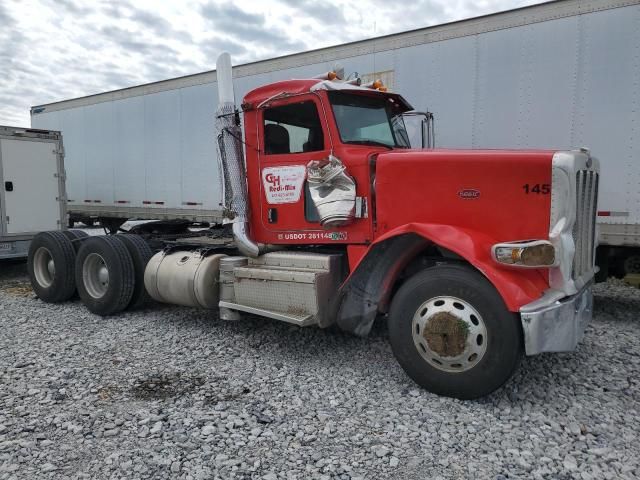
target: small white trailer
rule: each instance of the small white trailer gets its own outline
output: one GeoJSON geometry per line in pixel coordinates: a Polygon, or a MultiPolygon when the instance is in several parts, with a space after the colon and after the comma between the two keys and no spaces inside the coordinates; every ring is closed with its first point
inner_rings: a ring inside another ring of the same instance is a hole
{"type": "Polygon", "coordinates": [[[64,167],[64,153],[61,132],[0,126],[0,259],[27,257],[30,241],[38,233],[42,231],[60,230],[66,227],[66,205],[64,167]]]}

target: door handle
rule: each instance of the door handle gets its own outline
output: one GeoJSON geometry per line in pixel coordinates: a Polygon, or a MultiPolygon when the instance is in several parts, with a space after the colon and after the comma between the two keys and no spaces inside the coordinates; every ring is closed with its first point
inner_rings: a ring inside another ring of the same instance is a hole
{"type": "Polygon", "coordinates": [[[5,190],[8,192],[12,192],[14,188],[13,182],[11,181],[5,181],[5,190]]]}
{"type": "Polygon", "coordinates": [[[278,215],[277,209],[275,208],[269,208],[267,214],[267,218],[269,223],[277,223],[278,215]]]}

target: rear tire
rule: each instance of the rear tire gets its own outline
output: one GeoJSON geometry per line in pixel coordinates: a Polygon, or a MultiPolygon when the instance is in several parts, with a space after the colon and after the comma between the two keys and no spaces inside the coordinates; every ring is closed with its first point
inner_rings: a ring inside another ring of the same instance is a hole
{"type": "Polygon", "coordinates": [[[66,235],[59,231],[37,233],[31,242],[28,254],[27,268],[32,287],[37,296],[43,301],[51,303],[63,302],[71,298],[75,292],[74,268],[76,255],[73,245],[66,235]]]}
{"type": "Polygon", "coordinates": [[[124,234],[113,237],[119,240],[124,244],[132,258],[134,269],[135,281],[134,288],[131,300],[126,309],[133,309],[142,308],[145,304],[149,302],[151,298],[145,288],[144,281],[144,274],[146,266],[153,255],[153,252],[147,243],[140,237],[136,235],[124,234]]]}
{"type": "Polygon", "coordinates": [[[75,275],[78,292],[82,301],[91,312],[103,316],[110,315],[124,310],[130,302],[133,295],[135,278],[133,262],[130,254],[122,242],[113,237],[107,236],[97,236],[85,239],[77,255],[75,269],[75,275]]]}
{"type": "Polygon", "coordinates": [[[81,245],[83,239],[88,237],[87,233],[81,230],[73,229],[69,229],[62,232],[72,243],[74,247],[75,252],[77,253],[81,245]]]}
{"type": "Polygon", "coordinates": [[[423,270],[416,274],[400,287],[392,302],[389,323],[390,340],[395,357],[408,375],[419,385],[436,394],[465,399],[473,399],[487,395],[502,386],[511,376],[516,369],[522,356],[522,332],[517,315],[510,312],[493,286],[478,272],[469,267],[460,265],[440,265],[423,270]]]}

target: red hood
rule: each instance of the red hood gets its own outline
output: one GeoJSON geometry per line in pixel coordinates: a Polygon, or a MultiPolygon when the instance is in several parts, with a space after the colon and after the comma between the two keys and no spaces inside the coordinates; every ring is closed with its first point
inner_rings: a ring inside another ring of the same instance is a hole
{"type": "Polygon", "coordinates": [[[460,150],[448,149],[426,150],[399,150],[379,152],[376,163],[376,215],[379,235],[405,223],[420,222],[457,226],[483,233],[497,242],[539,238],[548,239],[550,212],[550,194],[547,186],[551,185],[551,163],[554,150],[460,150]]]}
{"type": "Polygon", "coordinates": [[[519,156],[522,155],[552,155],[558,150],[548,149],[481,149],[445,148],[423,149],[414,148],[408,149],[398,148],[384,153],[394,154],[398,153],[403,154],[427,154],[450,155],[478,156],[513,155],[519,156]]]}

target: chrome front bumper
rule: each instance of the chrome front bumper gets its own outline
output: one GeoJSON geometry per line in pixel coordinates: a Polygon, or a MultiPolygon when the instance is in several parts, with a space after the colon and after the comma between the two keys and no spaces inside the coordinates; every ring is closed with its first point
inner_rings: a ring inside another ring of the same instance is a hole
{"type": "Polygon", "coordinates": [[[545,352],[556,352],[573,351],[582,338],[587,324],[592,319],[593,307],[593,297],[591,283],[575,295],[557,299],[558,293],[550,292],[538,300],[522,307],[520,311],[525,343],[525,351],[527,355],[533,355],[545,352]]]}

